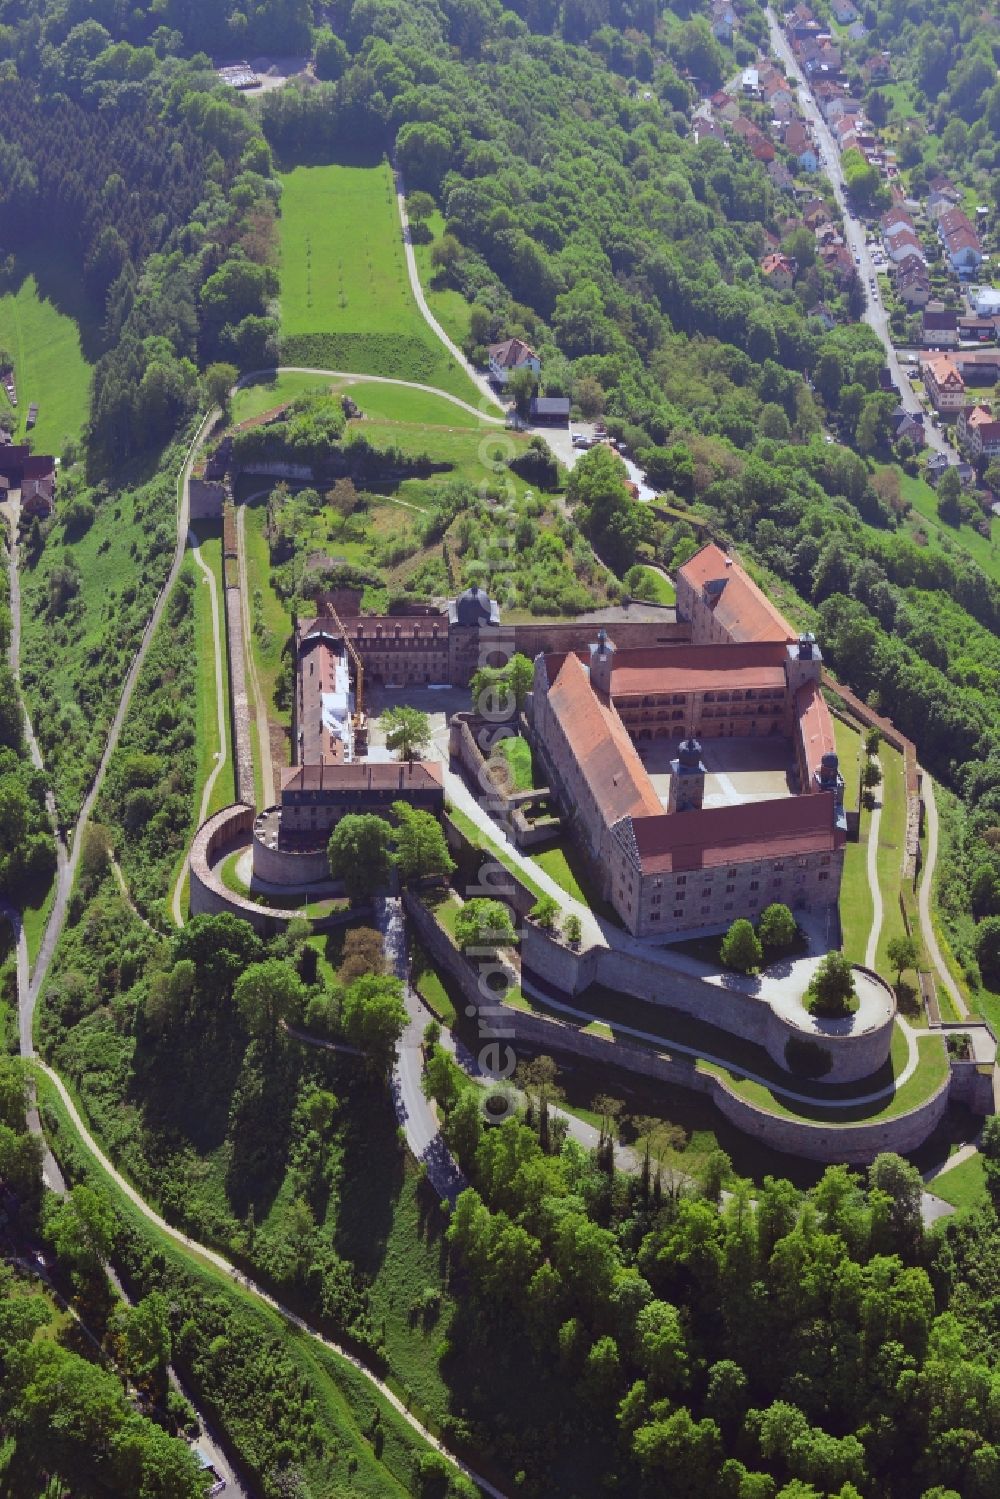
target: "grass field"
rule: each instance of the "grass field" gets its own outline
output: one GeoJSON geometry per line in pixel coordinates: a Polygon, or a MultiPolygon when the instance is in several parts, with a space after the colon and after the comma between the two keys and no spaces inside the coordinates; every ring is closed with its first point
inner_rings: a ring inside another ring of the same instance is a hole
{"type": "Polygon", "coordinates": [[[33,966],[38,953],[53,904],[55,893],[54,883],[46,893],[40,905],[23,908],[21,913],[28,953],[29,967],[33,966]]]}
{"type": "Polygon", "coordinates": [[[475,402],[480,393],[422,319],[409,284],[391,170],[386,162],[376,167],[336,165],[296,167],[282,176],[281,225],[281,317],[284,363],[393,376],[436,386],[475,402]]]}
{"type": "Polygon", "coordinates": [[[937,517],[937,494],[922,477],[907,475],[897,467],[901,494],[912,504],[914,511],[918,512],[931,543],[939,547],[946,543],[966,551],[991,579],[1000,582],[1000,551],[997,546],[997,520],[992,521],[992,539],[988,540],[967,524],[956,527],[944,526],[937,517]]]}
{"type": "Polygon", "coordinates": [[[882,813],[877,860],[878,878],[883,900],[883,918],[877,947],[876,966],[879,972],[891,979],[895,976],[887,957],[887,945],[892,938],[906,934],[899,902],[906,829],[906,805],[904,765],[902,755],[883,742],[878,751],[883,777],[879,792],[882,802],[882,813]]]}
{"type": "Polygon", "coordinates": [[[533,789],[535,785],[533,772],[531,748],[527,741],[518,736],[506,738],[500,742],[500,752],[510,768],[513,779],[513,790],[518,792],[533,789]]]}
{"type": "Polygon", "coordinates": [[[259,377],[233,395],[231,405],[232,419],[234,423],[242,422],[281,405],[306,392],[319,393],[327,391],[333,382],[318,376],[292,372],[284,372],[268,377],[259,377]]]}
{"type": "Polygon", "coordinates": [[[438,290],[432,284],[434,273],[432,254],[435,244],[443,235],[445,222],[442,214],[436,210],[426,222],[433,237],[429,244],[414,244],[414,254],[422,287],[431,312],[451,338],[461,347],[469,334],[471,305],[459,291],[447,288],[438,290]]]}
{"type": "Polygon", "coordinates": [[[287,729],[290,724],[290,707],[282,710],[275,706],[274,696],[291,630],[290,617],[271,585],[269,548],[265,534],[266,506],[260,504],[247,506],[245,516],[245,542],[254,660],[269,719],[287,729]]]}
{"type": "MultiPolygon", "coordinates": [[[[29,403],[39,404],[38,422],[29,435],[34,451],[61,455],[68,441],[78,441],[88,413],[91,368],[82,351],[80,326],[64,308],[79,310],[78,279],[54,248],[32,247],[23,266],[19,263],[11,290],[0,296],[0,345],[13,356],[18,397],[14,438],[23,438],[29,403]]],[[[5,393],[0,392],[0,410],[10,410],[5,393]]]]}
{"type": "Polygon", "coordinates": [[[958,1209],[975,1207],[986,1197],[985,1173],[981,1156],[977,1153],[950,1170],[934,1178],[929,1184],[929,1190],[958,1209]]]}
{"type": "Polygon", "coordinates": [[[673,606],[676,602],[676,593],[673,584],[657,568],[643,567],[642,571],[646,579],[652,584],[653,590],[652,602],[667,606],[673,606]]]}
{"type": "MultiPolygon", "coordinates": [[[[197,687],[196,727],[197,769],[194,816],[199,812],[203,787],[215,765],[219,748],[214,647],[210,590],[203,574],[191,561],[187,565],[193,568],[196,586],[194,592],[197,687]]],[[[222,552],[221,525],[210,523],[195,523],[194,528],[199,535],[201,559],[215,574],[217,593],[217,611],[224,693],[228,704],[228,661],[225,643],[225,623],[222,578],[222,552]]],[[[226,761],[215,783],[207,811],[209,816],[231,803],[235,798],[230,715],[227,710],[225,717],[225,741],[226,761]]]]}
{"type": "Polygon", "coordinates": [[[595,888],[570,837],[565,837],[548,847],[532,853],[528,856],[572,897],[592,910],[595,915],[620,927],[622,923],[612,906],[603,900],[595,888]]]}

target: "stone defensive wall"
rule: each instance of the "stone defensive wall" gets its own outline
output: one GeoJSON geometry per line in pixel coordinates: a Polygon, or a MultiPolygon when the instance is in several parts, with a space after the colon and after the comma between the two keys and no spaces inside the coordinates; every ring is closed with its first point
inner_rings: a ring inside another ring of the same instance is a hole
{"type": "MultiPolygon", "coordinates": [[[[787,1011],[779,1013],[767,999],[765,976],[759,996],[709,983],[659,962],[654,949],[646,955],[593,946],[578,953],[532,923],[525,923],[521,935],[521,960],[526,973],[536,976],[568,996],[577,995],[594,983],[702,1021],[763,1048],[774,1063],[787,1072],[786,1045],[793,1038],[820,1046],[831,1059],[832,1065],[819,1081],[823,1083],[855,1082],[875,1074],[888,1060],[896,1005],[890,988],[870,970],[863,970],[867,978],[884,990],[887,1003],[883,1019],[869,1029],[854,1034],[848,1021],[824,1022],[820,1035],[804,1024],[799,1027],[787,1011]]],[[[788,1086],[794,1090],[797,1079],[788,1072],[788,1086]]]]}
{"type": "MultiPolygon", "coordinates": [[[[674,606],[663,606],[664,620],[622,620],[606,621],[581,619],[548,623],[515,623],[503,629],[512,631],[515,650],[532,659],[540,653],[559,653],[583,650],[594,640],[599,629],[605,627],[618,649],[645,648],[659,645],[690,643],[691,627],[689,622],[676,620],[674,606]]],[[[644,604],[643,609],[649,609],[653,606],[644,604]]]]}
{"type": "MultiPolygon", "coordinates": [[[[264,936],[272,936],[283,932],[291,921],[301,918],[301,911],[275,909],[262,905],[227,888],[215,872],[215,866],[227,853],[250,842],[256,814],[251,806],[239,803],[223,809],[203,824],[195,836],[190,853],[190,910],[192,915],[231,913],[249,922],[258,933],[264,936]]],[[[358,918],[359,910],[337,911],[310,922],[314,932],[323,932],[358,918]]]]}
{"type": "MultiPolygon", "coordinates": [[[[464,770],[473,791],[480,796],[485,792],[491,797],[490,811],[511,834],[519,848],[532,847],[552,839],[559,831],[561,819],[556,817],[534,823],[526,816],[526,809],[534,803],[548,799],[550,793],[547,787],[521,792],[506,793],[490,776],[487,762],[477,742],[476,726],[479,721],[469,712],[452,715],[449,725],[449,754],[464,770]]],[[[510,728],[516,732],[523,732],[522,726],[511,723],[510,728]]],[[[500,725],[485,725],[492,732],[500,725]]]]}
{"type": "Polygon", "coordinates": [[[920,792],[920,772],[917,761],[915,744],[890,721],[872,710],[848,688],[833,679],[825,668],[822,679],[824,687],[840,698],[850,715],[869,728],[877,728],[886,742],[903,755],[907,812],[906,821],[906,840],[903,864],[903,877],[912,887],[918,874],[920,852],[919,843],[922,808],[920,792]]]}
{"type": "MultiPolygon", "coordinates": [[[[403,899],[407,914],[432,960],[448,972],[469,1005],[488,1007],[480,1022],[482,1035],[500,1047],[501,1061],[508,1046],[516,1056],[517,1045],[592,1061],[603,1067],[618,1068],[707,1096],[734,1126],[777,1150],[820,1162],[866,1164],[882,1151],[904,1153],[918,1147],[934,1129],[947,1109],[952,1079],[946,1078],[936,1092],[913,1110],[891,1119],[837,1123],[775,1114],[747,1100],[718,1074],[699,1069],[694,1058],[673,1057],[655,1049],[586,1033],[559,1020],[506,1007],[499,1011],[494,1000],[482,993],[480,977],[417,898],[407,891],[403,899]]],[[[485,965],[483,983],[486,988],[491,965],[485,965]]],[[[789,1075],[789,1086],[794,1092],[796,1080],[789,1075]]]]}

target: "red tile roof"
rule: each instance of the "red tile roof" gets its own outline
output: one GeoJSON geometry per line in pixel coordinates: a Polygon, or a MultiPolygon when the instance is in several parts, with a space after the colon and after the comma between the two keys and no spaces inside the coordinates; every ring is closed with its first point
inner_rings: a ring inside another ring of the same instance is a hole
{"type": "Polygon", "coordinates": [[[632,824],[643,874],[680,872],[754,860],[783,859],[813,853],[832,852],[844,842],[844,835],[836,826],[833,794],[826,792],[811,795],[767,800],[638,819],[632,824]]]}
{"type": "Polygon", "coordinates": [[[547,696],[548,706],[565,734],[581,772],[602,812],[606,825],[611,826],[628,815],[640,821],[662,813],[662,805],[628,733],[616,712],[602,703],[592,688],[587,670],[575,654],[545,658],[550,684],[547,696]]]}
{"type": "Polygon", "coordinates": [[[823,755],[836,752],[836,742],[831,716],[819,685],[816,681],[809,681],[797,690],[795,697],[795,703],[798,732],[801,740],[810,779],[820,769],[823,755]]]}
{"type": "Polygon", "coordinates": [[[727,630],[735,642],[789,641],[797,639],[797,633],[741,567],[713,543],[709,543],[679,569],[679,576],[688,582],[699,595],[703,595],[706,584],[722,582],[723,586],[712,606],[714,616],[727,630]]]}
{"type": "Polygon", "coordinates": [[[724,644],[629,650],[620,650],[615,655],[612,676],[612,698],[634,695],[755,687],[785,687],[786,646],[782,643],[755,642],[746,644],[724,644]]]}
{"type": "Polygon", "coordinates": [[[360,761],[340,764],[308,764],[282,771],[282,790],[291,792],[312,790],[334,792],[399,791],[401,795],[409,791],[435,791],[444,787],[442,769],[437,762],[377,762],[360,761]]]}

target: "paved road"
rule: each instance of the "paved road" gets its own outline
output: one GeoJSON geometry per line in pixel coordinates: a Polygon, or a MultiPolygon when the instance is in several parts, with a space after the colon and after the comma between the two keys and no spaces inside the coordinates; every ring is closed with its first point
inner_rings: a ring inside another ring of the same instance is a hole
{"type": "MultiPolygon", "coordinates": [[[[905,409],[916,414],[923,409],[911,387],[909,377],[889,336],[889,316],[877,293],[872,291],[870,280],[878,275],[867,246],[864,226],[852,215],[847,201],[838,145],[819,109],[774,11],[769,6],[766,10],[772,49],[783,64],[789,79],[798,85],[798,101],[803,114],[811,126],[825,161],[825,170],[844,220],[846,245],[856,259],[866,301],[863,319],[873,328],[883,345],[888,365],[905,409]]],[[[928,446],[947,455],[953,452],[940,433],[927,421],[924,425],[928,446]]]]}
{"type": "Polygon", "coordinates": [[[924,943],[941,983],[948,993],[958,1015],[963,1021],[969,1017],[968,1007],[943,958],[933,924],[930,907],[933,890],[933,879],[939,848],[939,823],[932,776],[925,770],[921,770],[921,784],[926,817],[927,845],[918,894],[918,910],[924,943]]]}
{"type": "Polygon", "coordinates": [[[394,1392],[355,1355],[316,1331],[303,1319],[235,1267],[222,1255],[181,1232],[152,1209],[135,1189],[110,1162],[89,1131],[59,1075],[42,1061],[35,1064],[47,1077],[56,1089],[75,1129],[92,1156],[143,1217],[185,1250],[195,1253],[257,1300],[279,1314],[288,1323],[320,1343],[360,1372],[427,1443],[445,1456],[492,1499],[507,1499],[502,1491],[459,1459],[419,1422],[394,1392]]]}
{"type": "Polygon", "coordinates": [[[423,1061],[422,1040],[426,1025],[434,1018],[409,982],[405,926],[401,900],[397,897],[389,897],[375,902],[376,924],[382,935],[387,971],[402,979],[408,1020],[398,1046],[393,1070],[392,1089],[397,1118],[405,1132],[408,1147],[415,1158],[425,1164],[428,1178],[438,1195],[453,1202],[468,1183],[443,1142],[434,1107],[422,1090],[423,1061]]]}

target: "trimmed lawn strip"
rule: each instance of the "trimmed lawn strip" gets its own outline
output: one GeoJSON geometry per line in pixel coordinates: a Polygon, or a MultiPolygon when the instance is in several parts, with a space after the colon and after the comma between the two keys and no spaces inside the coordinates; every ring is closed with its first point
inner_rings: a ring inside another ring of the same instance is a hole
{"type": "MultiPolygon", "coordinates": [[[[211,592],[201,571],[190,558],[184,565],[191,568],[195,584],[194,594],[197,686],[196,746],[198,758],[193,817],[197,817],[205,784],[216,763],[217,731],[216,672],[211,612],[211,592]]],[[[209,817],[235,800],[234,777],[231,737],[231,716],[228,710],[229,690],[224,603],[221,526],[215,523],[195,523],[193,528],[199,537],[201,558],[214,574],[217,591],[217,605],[223,691],[227,705],[225,716],[225,763],[216,780],[207,810],[209,817]]]]}
{"type": "Polygon", "coordinates": [[[874,914],[874,904],[867,873],[867,847],[872,814],[862,808],[860,815],[860,833],[858,842],[848,842],[845,846],[844,872],[842,881],[839,907],[841,923],[843,950],[852,962],[863,963],[874,914]]]}
{"type": "Polygon", "coordinates": [[[906,935],[899,902],[906,831],[906,801],[904,764],[902,755],[883,742],[879,748],[879,759],[882,769],[882,783],[877,792],[882,797],[882,809],[877,866],[883,905],[883,918],[877,947],[876,968],[885,975],[894,979],[894,973],[887,957],[887,947],[892,938],[906,935]]]}
{"type": "Polygon", "coordinates": [[[343,382],[343,389],[369,418],[404,423],[412,423],[449,428],[497,431],[495,424],[482,422],[470,412],[430,392],[401,386],[368,382],[360,378],[356,381],[343,382]]]}
{"type": "Polygon", "coordinates": [[[504,849],[481,831],[477,825],[460,810],[449,803],[446,808],[448,816],[473,846],[479,849],[503,865],[511,875],[534,895],[536,899],[541,899],[547,893],[514,863],[504,849]]]}
{"type": "Polygon", "coordinates": [[[589,874],[583,863],[571,837],[565,835],[547,847],[527,855],[573,898],[582,904],[589,907],[597,917],[621,928],[623,923],[614,908],[598,894],[592,885],[589,874]]]}
{"type": "Polygon", "coordinates": [[[411,981],[414,987],[423,1000],[444,1025],[451,1028],[457,1023],[461,996],[453,997],[447,975],[439,974],[434,968],[430,956],[415,937],[411,937],[410,951],[411,981]]]}
{"type": "MultiPolygon", "coordinates": [[[[414,1455],[429,1449],[370,1382],[345,1360],[307,1334],[290,1326],[281,1315],[241,1288],[194,1251],[182,1247],[139,1212],[78,1137],[55,1088],[44,1074],[36,1075],[40,1099],[58,1120],[60,1156],[64,1166],[72,1155],[74,1176],[96,1177],[100,1189],[112,1202],[116,1216],[196,1282],[207,1297],[222,1298],[253,1313],[270,1335],[278,1337],[285,1351],[307,1378],[325,1418],[347,1446],[358,1465],[352,1476],[352,1493],[376,1495],[410,1495],[414,1455]],[[377,1410],[384,1439],[379,1462],[365,1436],[377,1410]]],[[[198,1384],[190,1368],[185,1373],[197,1392],[198,1384]]]]}
{"type": "Polygon", "coordinates": [[[667,606],[673,606],[676,602],[676,594],[674,586],[661,572],[654,568],[648,567],[642,567],[643,576],[653,585],[654,594],[652,602],[667,606]]]}
{"type": "Polygon", "coordinates": [[[284,605],[272,587],[269,545],[265,533],[267,514],[266,505],[262,503],[245,506],[244,528],[251,637],[250,645],[269,720],[279,723],[288,731],[291,720],[290,707],[282,710],[275,705],[275,690],[285,664],[285,654],[292,632],[290,617],[284,605]]]}
{"type": "Polygon", "coordinates": [[[499,750],[511,770],[513,782],[513,790],[517,792],[535,789],[531,747],[521,736],[506,738],[500,741],[499,750]]]}
{"type": "Polygon", "coordinates": [[[846,810],[857,810],[859,803],[858,791],[859,785],[859,770],[863,749],[862,733],[849,725],[836,715],[831,714],[840,769],[845,781],[844,796],[844,805],[846,810]]]}
{"type": "Polygon", "coordinates": [[[986,1199],[986,1181],[982,1157],[977,1153],[953,1168],[936,1177],[928,1183],[928,1190],[959,1210],[974,1208],[986,1199]]]}

